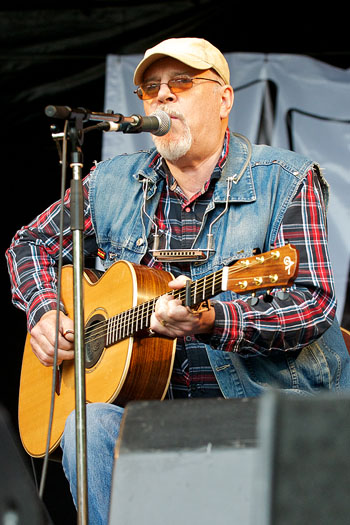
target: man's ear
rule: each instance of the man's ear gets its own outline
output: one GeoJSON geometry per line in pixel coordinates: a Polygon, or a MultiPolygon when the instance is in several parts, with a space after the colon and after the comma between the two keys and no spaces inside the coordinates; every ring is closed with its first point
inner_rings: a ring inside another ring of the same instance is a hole
{"type": "Polygon", "coordinates": [[[233,106],[234,102],[234,93],[233,88],[229,85],[224,85],[223,88],[222,94],[221,109],[220,115],[222,119],[228,118],[230,112],[233,106]]]}

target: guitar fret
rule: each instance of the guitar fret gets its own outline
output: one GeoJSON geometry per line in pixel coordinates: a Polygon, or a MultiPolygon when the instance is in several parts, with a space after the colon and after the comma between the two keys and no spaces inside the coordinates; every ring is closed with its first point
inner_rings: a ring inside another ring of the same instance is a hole
{"type": "Polygon", "coordinates": [[[109,318],[107,322],[107,327],[106,342],[106,346],[109,346],[111,343],[111,330],[112,332],[111,326],[113,322],[113,318],[109,318]]]}
{"type": "Polygon", "coordinates": [[[139,312],[140,310],[138,306],[134,308],[134,330],[136,333],[139,329],[139,312]]]}
{"type": "Polygon", "coordinates": [[[108,319],[107,324],[106,342],[106,346],[110,346],[110,345],[114,344],[115,340],[115,317],[113,317],[108,319]]]}
{"type": "Polygon", "coordinates": [[[115,335],[115,341],[117,341],[121,339],[121,331],[122,315],[120,314],[119,313],[117,317],[116,315],[115,331],[114,329],[115,335]]]}
{"type": "Polygon", "coordinates": [[[126,332],[126,337],[129,337],[132,333],[132,310],[129,309],[126,314],[126,320],[125,318],[126,324],[125,323],[126,332]]]}
{"type": "Polygon", "coordinates": [[[134,308],[135,312],[135,332],[137,332],[140,328],[140,320],[142,321],[142,317],[140,318],[140,313],[142,309],[140,306],[138,306],[134,308]]]}
{"type": "Polygon", "coordinates": [[[143,329],[149,327],[149,309],[150,305],[149,300],[148,302],[144,304],[143,313],[142,317],[143,317],[144,322],[142,326],[143,329]]]}
{"type": "Polygon", "coordinates": [[[145,305],[144,309],[143,316],[145,320],[145,323],[144,328],[148,328],[149,324],[149,310],[150,304],[148,301],[145,305]]]}
{"type": "Polygon", "coordinates": [[[215,294],[215,290],[216,278],[217,272],[214,272],[213,276],[213,280],[211,294],[213,297],[215,294]]]}
{"type": "Polygon", "coordinates": [[[131,318],[130,310],[128,310],[125,312],[124,325],[124,337],[129,337],[130,335],[130,316],[131,318]]]}
{"type": "Polygon", "coordinates": [[[118,336],[118,340],[121,340],[123,336],[122,329],[123,331],[123,322],[124,312],[120,314],[119,313],[118,320],[118,330],[117,332],[118,336]]]}
{"type": "Polygon", "coordinates": [[[108,334],[108,338],[107,340],[110,345],[114,343],[115,339],[115,325],[116,321],[115,317],[112,317],[110,320],[108,334]]]}
{"type": "Polygon", "coordinates": [[[137,330],[142,330],[143,322],[143,304],[138,307],[137,330]]]}
{"type": "Polygon", "coordinates": [[[122,312],[119,316],[119,321],[118,338],[119,340],[123,339],[124,322],[125,312],[122,312]]]}
{"type": "Polygon", "coordinates": [[[117,342],[119,339],[119,331],[120,319],[120,315],[116,315],[118,316],[115,316],[114,329],[114,342],[117,342]]]}
{"type": "Polygon", "coordinates": [[[109,338],[109,342],[110,344],[114,344],[116,341],[116,333],[117,317],[115,316],[111,318],[111,322],[109,338]]]}
{"type": "Polygon", "coordinates": [[[112,323],[110,337],[110,344],[112,344],[115,342],[116,338],[116,326],[118,321],[116,317],[112,317],[112,323]]]}
{"type": "Polygon", "coordinates": [[[129,317],[129,310],[127,310],[124,312],[123,325],[123,338],[128,337],[129,333],[129,325],[128,321],[129,317]]]}
{"type": "Polygon", "coordinates": [[[206,288],[206,275],[203,280],[203,287],[202,298],[202,302],[205,298],[206,288]]]}
{"type": "Polygon", "coordinates": [[[151,305],[152,305],[150,310],[152,311],[148,312],[148,326],[150,326],[151,318],[151,316],[155,308],[155,306],[157,298],[154,298],[150,304],[151,305]]]}
{"type": "Polygon", "coordinates": [[[135,312],[137,310],[133,309],[131,311],[131,324],[129,324],[129,333],[128,335],[132,334],[135,331],[136,331],[136,327],[135,312]],[[135,330],[134,329],[134,323],[135,325],[135,330]]]}
{"type": "Polygon", "coordinates": [[[150,304],[148,300],[147,302],[142,305],[142,312],[141,317],[140,330],[144,330],[144,329],[148,328],[149,324],[149,314],[150,304]]]}

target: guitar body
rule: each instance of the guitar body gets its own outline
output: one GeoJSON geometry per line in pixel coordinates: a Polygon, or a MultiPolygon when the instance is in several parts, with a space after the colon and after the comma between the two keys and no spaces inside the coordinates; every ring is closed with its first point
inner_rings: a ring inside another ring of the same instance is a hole
{"type": "MultiPolygon", "coordinates": [[[[132,400],[163,399],[167,391],[172,371],[175,352],[176,340],[159,337],[142,336],[142,331],[139,337],[127,337],[114,344],[106,346],[103,342],[98,359],[86,368],[86,403],[98,402],[115,403],[121,406],[132,400]]],[[[110,267],[98,281],[91,270],[83,274],[85,325],[94,327],[94,322],[108,319],[169,291],[167,284],[173,277],[167,272],[129,263],[125,261],[119,261],[110,267]]],[[[21,374],[19,398],[19,427],[22,443],[28,454],[34,457],[41,457],[45,454],[50,413],[51,394],[53,381],[53,369],[42,365],[32,351],[29,333],[25,343],[21,374]]],[[[74,360],[63,362],[60,368],[60,375],[57,380],[51,436],[49,448],[50,453],[56,449],[62,437],[66,418],[75,407],[75,383],[74,360]]],[[[73,267],[67,266],[62,269],[62,299],[68,315],[73,318],[74,308],[73,299],[73,267]]]]}

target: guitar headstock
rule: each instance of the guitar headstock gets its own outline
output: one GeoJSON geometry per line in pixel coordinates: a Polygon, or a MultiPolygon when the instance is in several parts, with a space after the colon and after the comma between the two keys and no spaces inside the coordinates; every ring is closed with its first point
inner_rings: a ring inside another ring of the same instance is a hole
{"type": "Polygon", "coordinates": [[[289,244],[282,247],[254,256],[237,261],[233,266],[224,268],[223,274],[222,285],[222,290],[230,290],[235,292],[241,294],[251,291],[255,292],[260,289],[265,290],[273,288],[286,288],[291,286],[297,275],[299,263],[299,254],[297,249],[293,245],[289,244]]]}

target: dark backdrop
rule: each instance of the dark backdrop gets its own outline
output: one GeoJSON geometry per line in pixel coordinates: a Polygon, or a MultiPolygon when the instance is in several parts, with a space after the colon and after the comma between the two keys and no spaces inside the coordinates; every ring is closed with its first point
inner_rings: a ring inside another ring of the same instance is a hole
{"type": "MultiPolygon", "coordinates": [[[[239,5],[235,2],[215,0],[169,1],[102,1],[31,2],[29,7],[22,7],[15,0],[0,8],[0,39],[1,133],[2,201],[4,231],[2,237],[2,254],[8,246],[15,231],[60,196],[60,170],[56,148],[52,140],[48,120],[44,113],[45,106],[50,104],[89,108],[93,111],[104,111],[105,59],[107,54],[143,53],[145,49],[166,38],[184,36],[195,36],[207,38],[224,52],[265,52],[305,54],[341,68],[348,68],[350,64],[349,48],[343,45],[343,35],[348,33],[346,25],[347,13],[306,13],[292,3],[275,9],[266,3],[239,5]]],[[[1,403],[9,413],[16,432],[18,389],[21,358],[26,331],[24,314],[12,307],[5,260],[1,257],[1,272],[4,303],[3,330],[6,339],[2,349],[1,403]]],[[[75,517],[66,483],[59,464],[50,462],[45,501],[54,523],[74,523],[75,517]]],[[[93,161],[100,158],[101,134],[87,134],[84,143],[84,163],[87,170],[93,161]]],[[[34,465],[40,476],[41,461],[37,460],[34,465]]],[[[120,111],[116,102],[115,110],[120,111]]]]}

